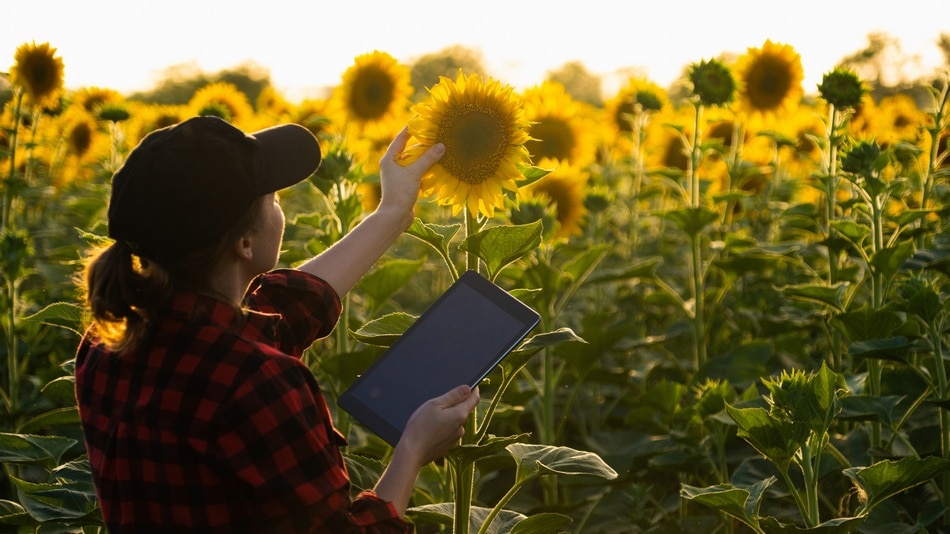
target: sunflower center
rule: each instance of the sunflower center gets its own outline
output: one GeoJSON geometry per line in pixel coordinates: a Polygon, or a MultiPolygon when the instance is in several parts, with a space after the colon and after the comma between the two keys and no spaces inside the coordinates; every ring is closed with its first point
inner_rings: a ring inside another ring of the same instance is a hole
{"type": "Polygon", "coordinates": [[[367,121],[378,120],[386,114],[394,98],[395,82],[387,72],[379,68],[367,67],[362,70],[354,81],[349,100],[349,107],[352,112],[361,119],[367,121]]]}
{"type": "Polygon", "coordinates": [[[565,121],[557,118],[544,117],[530,127],[529,135],[535,140],[526,141],[525,145],[528,150],[537,161],[543,158],[552,158],[566,160],[570,160],[576,141],[572,129],[565,121]]]}
{"type": "Polygon", "coordinates": [[[81,157],[88,151],[91,146],[92,140],[92,131],[88,124],[84,122],[76,124],[69,133],[68,137],[69,145],[72,150],[77,156],[81,157]]]}
{"type": "Polygon", "coordinates": [[[481,109],[473,103],[461,103],[453,106],[445,112],[438,126],[437,141],[445,144],[446,150],[440,162],[443,168],[461,181],[473,185],[480,184],[493,176],[503,158],[508,140],[504,119],[494,109],[481,109]]]}
{"type": "Polygon", "coordinates": [[[779,107],[790,91],[792,80],[791,66],[783,58],[772,56],[763,56],[751,67],[747,80],[747,92],[750,102],[754,108],[761,110],[771,110],[779,107]]]}
{"type": "Polygon", "coordinates": [[[663,157],[663,163],[666,167],[673,168],[677,168],[685,171],[689,163],[685,146],[682,140],[677,136],[672,136],[664,148],[663,157]]]}
{"type": "Polygon", "coordinates": [[[706,137],[710,139],[719,139],[723,144],[727,148],[731,147],[734,127],[732,121],[720,121],[709,127],[706,133],[706,137]]]}

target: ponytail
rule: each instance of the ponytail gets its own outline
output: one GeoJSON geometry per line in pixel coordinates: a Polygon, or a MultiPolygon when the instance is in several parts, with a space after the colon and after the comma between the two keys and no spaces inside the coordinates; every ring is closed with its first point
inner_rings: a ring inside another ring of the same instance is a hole
{"type": "Polygon", "coordinates": [[[99,337],[111,351],[120,352],[137,348],[147,336],[151,321],[176,289],[201,291],[209,287],[212,267],[242,235],[254,227],[262,213],[265,197],[258,198],[230,229],[216,241],[166,265],[161,264],[135,254],[132,246],[122,241],[117,241],[106,247],[94,250],[86,261],[84,270],[79,280],[80,289],[85,293],[85,302],[99,337]]]}
{"type": "Polygon", "coordinates": [[[172,292],[172,282],[166,270],[156,263],[134,255],[130,246],[122,242],[116,242],[106,248],[95,251],[86,263],[82,278],[86,304],[100,338],[112,351],[121,352],[133,349],[139,345],[146,336],[150,320],[172,292]]]}

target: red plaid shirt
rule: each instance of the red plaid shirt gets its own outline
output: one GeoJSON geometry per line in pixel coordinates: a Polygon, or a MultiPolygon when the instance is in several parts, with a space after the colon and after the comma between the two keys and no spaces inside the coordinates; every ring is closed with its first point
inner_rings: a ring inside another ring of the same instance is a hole
{"type": "Polygon", "coordinates": [[[332,532],[411,532],[412,527],[400,518],[393,506],[367,491],[351,500],[349,479],[339,449],[346,441],[333,427],[329,409],[310,370],[300,360],[301,353],[316,339],[330,334],[340,314],[340,299],[325,282],[300,271],[280,270],[258,277],[247,296],[245,314],[215,299],[190,292],[177,293],[156,321],[146,344],[132,353],[116,354],[104,349],[91,329],[80,343],[76,360],[76,388],[87,451],[103,516],[111,532],[165,531],[332,532]]]}

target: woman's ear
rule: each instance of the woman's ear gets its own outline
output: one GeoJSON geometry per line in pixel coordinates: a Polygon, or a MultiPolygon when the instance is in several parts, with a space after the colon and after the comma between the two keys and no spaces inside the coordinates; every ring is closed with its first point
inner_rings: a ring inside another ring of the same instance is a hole
{"type": "Polygon", "coordinates": [[[234,251],[238,258],[246,260],[249,260],[253,259],[253,237],[251,233],[245,233],[243,236],[234,242],[234,251]]]}

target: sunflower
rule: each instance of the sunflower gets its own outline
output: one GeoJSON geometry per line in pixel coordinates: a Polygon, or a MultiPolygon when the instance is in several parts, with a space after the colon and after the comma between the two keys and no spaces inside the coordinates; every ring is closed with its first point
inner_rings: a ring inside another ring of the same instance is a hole
{"type": "Polygon", "coordinates": [[[55,56],[56,48],[51,48],[47,42],[39,45],[34,43],[20,45],[15,52],[15,62],[11,69],[10,74],[12,84],[23,88],[27,96],[34,105],[41,107],[59,105],[58,98],[64,84],[64,65],[62,59],[55,56]]]}
{"type": "Polygon", "coordinates": [[[409,69],[385,52],[375,51],[374,52],[357,56],[354,64],[345,71],[341,84],[336,87],[331,98],[336,117],[343,127],[352,125],[359,129],[361,133],[375,133],[380,129],[387,131],[392,130],[391,123],[402,123],[413,91],[410,81],[411,77],[409,69]]]}
{"type": "Polygon", "coordinates": [[[186,118],[185,114],[186,110],[182,106],[166,105],[158,105],[150,107],[150,113],[148,113],[148,127],[145,132],[146,133],[175,124],[182,121],[186,118]]]}
{"type": "Polygon", "coordinates": [[[932,123],[929,116],[920,110],[911,96],[904,94],[898,94],[885,97],[879,102],[877,112],[878,123],[877,140],[883,144],[888,145],[902,141],[914,143],[919,142],[922,134],[928,125],[932,123]]]}
{"type": "Polygon", "coordinates": [[[596,149],[582,104],[576,102],[559,82],[547,81],[540,85],[527,89],[523,95],[525,117],[531,124],[528,131],[530,138],[525,144],[535,162],[545,158],[562,160],[577,166],[583,166],[593,161],[596,149]]]}
{"type": "Polygon", "coordinates": [[[751,116],[771,116],[788,111],[796,105],[803,95],[802,82],[804,76],[800,56],[790,45],[773,43],[767,39],[762,48],[749,48],[747,53],[739,58],[735,66],[739,87],[739,109],[751,116]]]}
{"type": "Polygon", "coordinates": [[[820,116],[814,109],[802,108],[783,121],[784,133],[794,140],[794,144],[788,147],[787,153],[783,153],[782,161],[789,176],[799,181],[799,186],[803,187],[817,169],[817,164],[821,161],[822,149],[818,141],[826,135],[825,125],[820,116]]]}
{"type": "Polygon", "coordinates": [[[380,137],[366,135],[360,136],[348,136],[343,138],[342,141],[347,151],[353,155],[353,160],[359,164],[363,175],[372,175],[380,173],[379,163],[388,148],[391,141],[399,132],[391,132],[380,137]]]}
{"type": "Polygon", "coordinates": [[[476,74],[465,76],[460,71],[455,81],[444,77],[431,89],[427,98],[411,108],[415,116],[409,123],[409,132],[420,142],[407,149],[401,159],[407,164],[415,160],[432,145],[443,143],[447,151],[423,178],[422,191],[424,195],[436,194],[440,205],[453,205],[453,214],[458,214],[464,205],[473,213],[480,213],[488,217],[494,216],[494,208],[503,206],[504,190],[517,191],[516,180],[522,176],[517,165],[529,163],[529,154],[524,145],[529,139],[527,131],[530,125],[525,118],[521,101],[513,93],[512,88],[490,78],[484,81],[476,74]]]}
{"type": "Polygon", "coordinates": [[[862,96],[859,104],[855,107],[848,123],[848,131],[851,136],[858,138],[874,137],[879,128],[879,111],[873,98],[869,93],[862,96]]]}
{"type": "Polygon", "coordinates": [[[559,228],[554,237],[565,238],[574,235],[579,235],[582,231],[581,223],[587,212],[584,204],[585,190],[589,175],[579,167],[553,160],[546,160],[540,161],[540,166],[555,169],[543,178],[523,188],[519,193],[524,198],[532,198],[541,197],[546,199],[548,204],[553,206],[556,210],[556,216],[559,228]]]}
{"type": "Polygon", "coordinates": [[[68,122],[64,133],[69,152],[79,158],[81,158],[87,154],[92,146],[94,139],[98,134],[98,130],[94,119],[86,113],[74,113],[68,122]]]}
{"type": "Polygon", "coordinates": [[[367,182],[360,182],[357,187],[357,191],[363,211],[368,213],[375,211],[378,207],[381,200],[381,185],[377,182],[367,182]]]}
{"type": "Polygon", "coordinates": [[[234,124],[240,124],[244,121],[249,120],[254,116],[254,111],[248,100],[247,96],[233,84],[226,82],[213,82],[196,91],[190,100],[188,105],[193,115],[212,115],[220,117],[234,124]]]}
{"type": "Polygon", "coordinates": [[[95,113],[99,107],[104,105],[121,103],[124,99],[120,93],[112,89],[96,87],[85,87],[77,91],[73,96],[73,104],[81,106],[85,110],[90,113],[95,113]]]}
{"type": "MultiPolygon", "coordinates": [[[[645,142],[646,168],[681,175],[686,171],[690,163],[690,157],[686,142],[692,135],[692,127],[686,117],[680,114],[689,111],[685,105],[678,114],[670,114],[670,122],[661,123],[657,121],[648,124],[645,142]],[[675,128],[670,126],[676,124],[682,125],[675,128]]],[[[723,157],[706,157],[701,160],[700,167],[694,170],[701,182],[707,184],[707,192],[711,194],[725,190],[728,182],[728,165],[723,157]]],[[[722,130],[726,127],[715,126],[715,130],[722,130]]],[[[724,113],[720,115],[725,119],[728,115],[724,113]]]]}
{"type": "Polygon", "coordinates": [[[309,98],[304,100],[295,106],[290,116],[291,121],[299,124],[310,130],[313,134],[319,138],[329,135],[333,125],[330,118],[330,103],[328,99],[319,98],[315,99],[309,98]]]}

